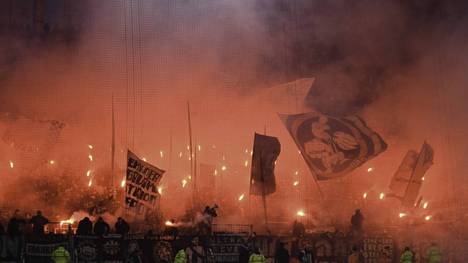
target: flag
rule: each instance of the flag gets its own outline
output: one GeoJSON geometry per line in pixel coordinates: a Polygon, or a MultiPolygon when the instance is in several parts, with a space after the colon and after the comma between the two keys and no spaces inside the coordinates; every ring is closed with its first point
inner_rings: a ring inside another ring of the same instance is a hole
{"type": "Polygon", "coordinates": [[[395,174],[393,176],[389,187],[390,191],[389,196],[395,197],[401,199],[402,199],[405,194],[407,187],[412,175],[415,166],[418,158],[418,153],[413,150],[408,151],[395,174]]]}
{"type": "Polygon", "coordinates": [[[339,118],[325,115],[317,112],[311,112],[307,113],[290,115],[279,115],[295,142],[312,173],[315,175],[317,180],[327,180],[343,176],[349,173],[364,163],[386,150],[387,146],[381,137],[375,132],[369,128],[363,120],[356,116],[343,117],[339,118]]]}
{"type": "Polygon", "coordinates": [[[130,211],[138,215],[145,215],[148,209],[153,209],[156,204],[156,201],[159,196],[157,187],[163,175],[164,171],[146,162],[139,158],[132,152],[128,151],[126,178],[126,184],[125,207],[130,211]]]}
{"type": "Polygon", "coordinates": [[[275,176],[274,175],[275,161],[280,153],[281,147],[277,138],[275,137],[268,136],[255,133],[253,151],[251,169],[250,190],[250,194],[255,195],[267,195],[275,192],[276,188],[275,176]]]}
{"type": "Polygon", "coordinates": [[[418,156],[413,169],[412,174],[408,182],[402,201],[403,206],[409,207],[413,207],[415,203],[422,185],[423,178],[428,169],[432,166],[433,162],[434,152],[432,148],[428,143],[424,142],[424,143],[418,156]]]}

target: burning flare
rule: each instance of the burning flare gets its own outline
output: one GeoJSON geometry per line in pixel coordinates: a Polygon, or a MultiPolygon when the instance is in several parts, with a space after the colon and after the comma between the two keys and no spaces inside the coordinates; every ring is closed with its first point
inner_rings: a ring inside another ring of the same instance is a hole
{"type": "Polygon", "coordinates": [[[13,161],[9,161],[9,165],[12,170],[14,168],[14,164],[13,161]]]}
{"type": "Polygon", "coordinates": [[[163,188],[159,186],[158,188],[157,186],[157,190],[160,195],[162,195],[162,192],[163,188]]]}
{"type": "Polygon", "coordinates": [[[297,211],[296,215],[302,217],[304,217],[306,215],[304,211],[302,209],[298,211],[297,211]]]}
{"type": "Polygon", "coordinates": [[[405,213],[399,213],[399,218],[403,218],[404,217],[408,215],[405,213]]]}
{"type": "Polygon", "coordinates": [[[182,183],[182,187],[185,188],[187,184],[188,183],[186,179],[183,179],[181,183],[182,183]]]}
{"type": "Polygon", "coordinates": [[[299,181],[294,181],[293,184],[293,186],[298,186],[299,185],[299,181]]]}
{"type": "Polygon", "coordinates": [[[71,217],[70,219],[60,221],[60,226],[61,228],[64,224],[71,225],[75,222],[74,221],[71,217]]]}
{"type": "Polygon", "coordinates": [[[168,226],[172,226],[176,225],[172,222],[168,220],[168,221],[165,222],[165,225],[168,226]]]}
{"type": "Polygon", "coordinates": [[[55,161],[54,160],[50,160],[49,163],[51,165],[55,164],[55,161]]]}
{"type": "Polygon", "coordinates": [[[428,208],[428,204],[430,203],[426,202],[423,204],[423,209],[427,209],[428,208]]]}
{"type": "Polygon", "coordinates": [[[224,164],[221,168],[222,172],[223,171],[227,170],[227,168],[224,164]]]}
{"type": "Polygon", "coordinates": [[[88,156],[88,157],[91,162],[93,161],[93,157],[90,153],[88,156]]]}
{"type": "Polygon", "coordinates": [[[160,152],[160,158],[164,158],[164,153],[161,149],[160,152]]]}
{"type": "Polygon", "coordinates": [[[244,194],[241,194],[238,199],[240,201],[242,201],[244,198],[244,194]]]}
{"type": "Polygon", "coordinates": [[[93,145],[89,144],[88,147],[88,148],[92,150],[93,149],[93,145]]]}
{"type": "Polygon", "coordinates": [[[244,163],[244,166],[247,167],[249,163],[247,159],[244,163]]]}
{"type": "Polygon", "coordinates": [[[89,170],[86,172],[86,176],[89,177],[91,174],[91,170],[89,170]]]}
{"type": "Polygon", "coordinates": [[[91,187],[92,185],[92,179],[90,179],[88,185],[88,187],[91,187]]]}
{"type": "Polygon", "coordinates": [[[379,199],[382,200],[385,198],[385,195],[382,191],[379,196],[379,199]]]}
{"type": "Polygon", "coordinates": [[[426,215],[424,219],[427,221],[431,220],[432,218],[432,216],[431,215],[427,215],[427,217],[426,215]]]}
{"type": "Polygon", "coordinates": [[[125,187],[126,183],[126,179],[124,178],[123,180],[122,178],[121,185],[122,188],[125,187]]]}
{"type": "Polygon", "coordinates": [[[363,195],[363,198],[366,199],[368,194],[367,193],[366,191],[363,195]]]}
{"type": "Polygon", "coordinates": [[[367,172],[372,172],[373,170],[373,168],[371,167],[367,169],[367,172]]]}

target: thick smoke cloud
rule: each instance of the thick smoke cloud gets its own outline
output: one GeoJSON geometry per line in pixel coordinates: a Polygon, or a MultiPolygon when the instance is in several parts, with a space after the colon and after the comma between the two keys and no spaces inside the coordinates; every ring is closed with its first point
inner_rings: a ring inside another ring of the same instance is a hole
{"type": "MultiPolygon", "coordinates": [[[[242,166],[249,157],[243,150],[251,148],[253,132],[265,132],[280,137],[283,147],[277,170],[280,183],[286,190],[293,180],[300,179],[302,189],[293,197],[299,199],[316,192],[314,184],[293,143],[275,115],[279,108],[260,95],[267,87],[305,77],[317,77],[306,102],[308,106],[333,115],[360,113],[389,143],[389,150],[369,165],[376,167],[376,177],[370,179],[361,168],[342,183],[324,183],[324,188],[337,186],[356,195],[368,190],[384,191],[406,150],[410,148],[418,149],[425,138],[432,143],[436,151],[436,163],[430,172],[424,195],[434,198],[453,198],[446,174],[462,173],[468,170],[455,160],[465,154],[466,109],[464,87],[467,80],[463,73],[468,55],[462,45],[466,40],[463,30],[467,24],[464,14],[467,4],[463,1],[308,1],[304,0],[210,1],[69,1],[67,8],[61,8],[62,1],[46,1],[45,19],[49,22],[49,33],[33,33],[25,26],[10,26],[7,8],[3,8],[0,67],[0,111],[33,120],[58,120],[67,124],[60,138],[44,152],[43,160],[65,158],[60,169],[73,170],[84,188],[88,184],[85,172],[91,168],[104,186],[109,174],[112,95],[114,99],[119,170],[124,168],[126,147],[168,171],[162,187],[169,198],[161,203],[166,210],[181,214],[185,208],[172,198],[181,190],[180,181],[188,175],[186,102],[190,99],[195,143],[203,146],[199,161],[232,167],[242,166]],[[95,162],[89,164],[87,144],[94,145],[95,162]],[[74,27],[72,36],[65,34],[64,24],[74,27]],[[435,190],[442,182],[445,188],[440,193],[435,190]],[[172,164],[167,156],[172,149],[172,164]]],[[[228,199],[233,200],[248,189],[248,168],[219,180],[228,199]]],[[[6,165],[11,158],[18,158],[18,168],[24,156],[2,142],[0,170],[13,185],[16,180],[6,165]]],[[[298,201],[281,213],[292,214],[305,203],[298,201]]],[[[11,128],[3,120],[0,127],[2,134],[11,128]]],[[[25,0],[21,5],[22,10],[28,6],[25,0]]],[[[294,112],[296,101],[288,110],[294,112]]]]}

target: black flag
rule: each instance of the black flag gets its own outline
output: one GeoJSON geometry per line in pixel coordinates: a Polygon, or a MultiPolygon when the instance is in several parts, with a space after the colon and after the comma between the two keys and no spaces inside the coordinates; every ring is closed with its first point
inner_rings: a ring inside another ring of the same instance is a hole
{"type": "Polygon", "coordinates": [[[331,179],[343,176],[349,173],[362,164],[386,150],[387,145],[379,135],[367,126],[365,122],[357,116],[339,117],[334,117],[321,114],[317,112],[311,112],[307,113],[290,115],[280,115],[280,117],[293,138],[307,164],[318,180],[324,180],[331,179]]]}
{"type": "Polygon", "coordinates": [[[267,195],[275,192],[276,188],[275,176],[274,175],[275,162],[280,152],[281,147],[277,138],[269,136],[262,135],[255,133],[252,159],[250,187],[250,194],[255,195],[267,195]]]}

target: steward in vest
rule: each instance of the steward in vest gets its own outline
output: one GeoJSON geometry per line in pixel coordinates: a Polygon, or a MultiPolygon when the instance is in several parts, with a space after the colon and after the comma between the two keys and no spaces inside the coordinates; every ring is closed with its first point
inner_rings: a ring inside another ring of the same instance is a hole
{"type": "Polygon", "coordinates": [[[52,252],[52,256],[51,257],[54,263],[68,263],[70,260],[70,255],[68,251],[62,246],[60,246],[52,252]]]}
{"type": "Polygon", "coordinates": [[[255,247],[254,250],[253,254],[251,255],[249,259],[249,263],[265,263],[266,261],[264,255],[262,255],[257,247],[255,247]]]}
{"type": "Polygon", "coordinates": [[[405,247],[405,249],[402,254],[400,258],[400,263],[412,263],[413,261],[414,256],[412,251],[411,251],[409,247],[405,247]]]}
{"type": "Polygon", "coordinates": [[[428,263],[438,263],[442,262],[442,255],[440,250],[436,244],[437,243],[432,243],[430,247],[428,249],[426,254],[428,263]]]}

